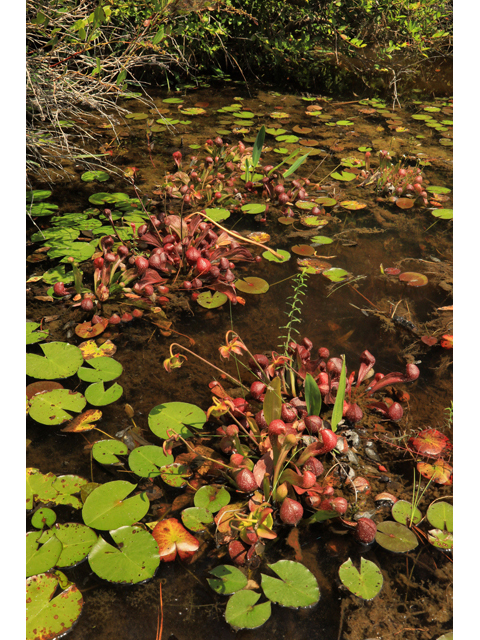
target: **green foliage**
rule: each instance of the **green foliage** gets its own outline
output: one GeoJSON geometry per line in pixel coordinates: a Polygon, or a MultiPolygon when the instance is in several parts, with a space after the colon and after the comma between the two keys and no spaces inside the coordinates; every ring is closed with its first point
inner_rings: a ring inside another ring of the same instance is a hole
{"type": "Polygon", "coordinates": [[[345,356],[342,356],[342,365],[341,372],[334,405],[332,413],[331,424],[331,429],[334,433],[337,429],[337,426],[342,419],[343,411],[343,405],[345,396],[346,380],[346,369],[345,356]]]}
{"type": "Polygon", "coordinates": [[[365,600],[372,600],[380,591],[383,584],[383,577],[379,568],[373,562],[361,557],[360,571],[355,568],[350,558],[339,567],[339,576],[342,583],[355,595],[365,600]]]}
{"type": "Polygon", "coordinates": [[[293,295],[287,298],[287,304],[290,308],[286,312],[288,319],[288,321],[286,325],[280,328],[288,330],[287,331],[286,335],[281,337],[284,341],[282,346],[285,356],[288,352],[288,346],[293,337],[293,333],[299,334],[299,331],[292,325],[301,322],[301,307],[303,303],[301,296],[305,295],[307,287],[308,274],[302,269],[293,280],[293,295]]]}

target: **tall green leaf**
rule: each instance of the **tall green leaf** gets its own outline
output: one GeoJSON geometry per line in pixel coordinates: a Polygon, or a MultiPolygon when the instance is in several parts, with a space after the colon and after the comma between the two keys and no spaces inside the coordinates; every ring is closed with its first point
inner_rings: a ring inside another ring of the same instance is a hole
{"type": "Polygon", "coordinates": [[[258,133],[253,147],[252,158],[253,168],[255,168],[259,161],[264,142],[265,136],[265,128],[263,124],[258,133]]]}
{"type": "Polygon", "coordinates": [[[337,393],[332,414],[331,424],[331,428],[333,432],[335,432],[338,424],[342,418],[343,412],[343,404],[345,396],[346,378],[346,372],[345,357],[346,356],[342,355],[342,366],[337,393]]]}
{"type": "Polygon", "coordinates": [[[307,373],[305,379],[305,398],[307,406],[308,415],[314,415],[319,416],[322,404],[322,399],[320,391],[313,377],[310,373],[307,373]]]}
{"type": "Polygon", "coordinates": [[[309,154],[308,151],[305,155],[297,159],[293,165],[285,172],[284,171],[283,177],[286,178],[290,176],[293,173],[304,163],[307,158],[309,154]]]}
{"type": "Polygon", "coordinates": [[[281,167],[282,165],[291,160],[300,152],[300,149],[295,149],[288,157],[284,159],[276,166],[268,172],[268,176],[269,176],[281,167]]]}
{"type": "Polygon", "coordinates": [[[280,419],[281,415],[282,400],[281,399],[281,383],[280,378],[276,377],[269,384],[264,399],[263,408],[265,419],[268,426],[274,419],[280,419]]]}

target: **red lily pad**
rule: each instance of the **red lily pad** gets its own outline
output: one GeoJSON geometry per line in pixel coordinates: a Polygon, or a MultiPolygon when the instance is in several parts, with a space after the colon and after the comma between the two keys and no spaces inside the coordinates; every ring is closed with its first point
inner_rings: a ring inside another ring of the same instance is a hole
{"type": "Polygon", "coordinates": [[[108,324],[108,320],[102,318],[102,321],[92,325],[92,322],[90,321],[79,324],[75,327],[75,333],[81,338],[89,339],[97,336],[101,334],[105,329],[108,324]]]}
{"type": "Polygon", "coordinates": [[[269,288],[269,284],[261,278],[255,277],[246,277],[245,279],[236,281],[235,286],[238,290],[244,293],[258,294],[262,294],[267,292],[269,288]]]}
{"type": "Polygon", "coordinates": [[[26,388],[26,395],[29,400],[35,395],[47,391],[51,391],[57,389],[63,389],[63,386],[59,383],[55,381],[45,381],[41,380],[30,384],[26,388]]]}
{"type": "Polygon", "coordinates": [[[420,338],[422,342],[428,346],[432,346],[438,343],[438,339],[432,336],[423,336],[420,338]]]}
{"type": "Polygon", "coordinates": [[[158,543],[160,559],[166,562],[174,561],[178,552],[180,559],[185,560],[191,558],[198,549],[200,545],[199,541],[191,534],[187,530],[175,517],[158,522],[152,531],[152,535],[158,543]]]}
{"type": "Polygon", "coordinates": [[[431,479],[438,484],[447,485],[451,485],[452,483],[453,467],[444,460],[440,459],[433,463],[419,462],[417,464],[417,469],[422,476],[430,480],[431,479]]]}
{"type": "Polygon", "coordinates": [[[310,147],[314,147],[319,145],[319,141],[312,139],[301,139],[300,141],[299,139],[299,144],[303,146],[310,147]]]}
{"type": "Polygon", "coordinates": [[[415,202],[413,199],[404,197],[405,198],[398,198],[395,203],[399,208],[404,209],[409,209],[413,207],[415,202]]]}
{"type": "Polygon", "coordinates": [[[310,256],[314,255],[315,251],[315,250],[312,246],[308,245],[296,245],[291,248],[291,249],[295,254],[303,256],[310,256]]]}
{"type": "Polygon", "coordinates": [[[401,272],[401,270],[397,268],[389,267],[388,267],[384,269],[384,272],[385,274],[395,276],[400,274],[401,272]]]}
{"type": "Polygon", "coordinates": [[[425,286],[428,282],[428,278],[424,275],[419,273],[413,272],[404,272],[399,275],[399,280],[407,283],[407,285],[416,287],[425,286]]]}
{"type": "Polygon", "coordinates": [[[409,443],[414,450],[421,455],[435,458],[439,457],[444,450],[451,448],[450,440],[442,433],[435,429],[428,429],[420,432],[417,436],[410,438],[409,443]]]}

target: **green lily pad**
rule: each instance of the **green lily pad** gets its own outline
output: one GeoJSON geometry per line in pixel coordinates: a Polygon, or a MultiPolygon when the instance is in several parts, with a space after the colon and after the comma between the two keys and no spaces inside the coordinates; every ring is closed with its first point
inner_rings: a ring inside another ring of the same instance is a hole
{"type": "Polygon", "coordinates": [[[331,178],[341,181],[346,181],[348,182],[354,180],[356,177],[356,175],[352,173],[344,171],[340,172],[342,173],[336,172],[331,173],[331,178]]]}
{"type": "Polygon", "coordinates": [[[425,114],[415,114],[411,116],[413,118],[411,119],[426,121],[431,120],[432,116],[425,114]]]}
{"type": "MultiPolygon", "coordinates": [[[[264,129],[266,133],[273,136],[277,136],[282,135],[287,133],[287,130],[280,128],[270,127],[269,129],[268,127],[264,129]]],[[[311,130],[312,129],[308,130],[311,131],[311,130]]]]}
{"type": "Polygon", "coordinates": [[[230,595],[241,590],[246,586],[248,581],[247,578],[241,570],[236,567],[229,565],[220,565],[208,572],[215,577],[212,579],[206,578],[209,585],[214,591],[220,595],[230,595]]]}
{"type": "Polygon", "coordinates": [[[207,291],[200,293],[197,299],[197,303],[201,306],[208,309],[218,308],[227,302],[228,298],[226,294],[217,291],[212,295],[212,291],[207,291]]]}
{"type": "Polygon", "coordinates": [[[348,120],[339,120],[341,121],[336,121],[336,125],[341,126],[353,126],[354,124],[352,121],[348,120]]]}
{"type": "Polygon", "coordinates": [[[286,607],[304,607],[311,606],[317,603],[320,597],[320,593],[317,581],[314,575],[303,565],[297,562],[286,560],[281,560],[273,564],[266,565],[279,576],[281,580],[262,574],[262,588],[266,596],[272,601],[286,607]]]}
{"type": "Polygon", "coordinates": [[[453,532],[453,506],[449,503],[441,501],[442,502],[437,502],[430,505],[427,511],[427,518],[429,522],[434,528],[447,531],[451,533],[453,532]]]}
{"type": "Polygon", "coordinates": [[[30,511],[33,507],[35,502],[47,503],[51,501],[58,495],[58,491],[52,486],[57,479],[54,473],[42,474],[37,468],[26,468],[26,509],[30,511]]]}
{"type": "Polygon", "coordinates": [[[167,98],[161,101],[164,103],[167,104],[181,104],[185,101],[182,99],[177,97],[173,97],[171,98],[167,98]]]}
{"type": "Polygon", "coordinates": [[[325,236],[317,235],[318,236],[314,236],[310,239],[313,243],[325,245],[333,243],[333,239],[325,236]]]}
{"type": "Polygon", "coordinates": [[[116,464],[121,464],[120,459],[116,456],[121,455],[127,455],[129,451],[127,445],[123,442],[112,439],[110,440],[103,440],[95,442],[92,448],[92,455],[95,460],[101,464],[109,465],[116,464]]]}
{"type": "Polygon", "coordinates": [[[54,227],[33,234],[30,238],[32,242],[46,242],[50,245],[54,245],[58,242],[67,244],[72,242],[77,239],[81,230],[67,227],[60,227],[58,228],[54,227]]]}
{"type": "Polygon", "coordinates": [[[287,251],[279,249],[274,250],[282,257],[280,258],[277,257],[269,251],[266,251],[262,253],[262,257],[269,261],[281,263],[289,260],[291,256],[291,254],[287,251]]]}
{"type": "Polygon", "coordinates": [[[221,208],[205,208],[205,214],[215,222],[220,222],[229,218],[231,214],[227,209],[221,208]]]}
{"type": "Polygon", "coordinates": [[[46,339],[49,335],[49,331],[45,330],[37,331],[37,330],[41,325],[37,323],[33,322],[26,322],[26,345],[37,343],[46,339]]]}
{"type": "Polygon", "coordinates": [[[43,281],[47,284],[54,284],[58,282],[62,282],[67,285],[73,282],[74,278],[73,271],[66,273],[65,270],[66,266],[64,264],[60,264],[50,269],[44,273],[42,277],[43,281]]]}
{"type": "Polygon", "coordinates": [[[300,200],[295,203],[296,207],[302,210],[310,210],[316,207],[318,205],[314,202],[310,201],[304,201],[300,200]]]}
{"type": "Polygon", "coordinates": [[[367,207],[367,204],[358,202],[359,201],[353,200],[346,200],[341,202],[340,201],[340,205],[349,210],[358,210],[363,209],[367,207]]]}
{"type": "Polygon", "coordinates": [[[56,521],[56,514],[54,510],[44,507],[35,511],[32,517],[31,524],[37,529],[42,529],[46,527],[48,528],[52,526],[56,521]]]}
{"type": "Polygon", "coordinates": [[[453,209],[449,209],[441,208],[442,209],[438,209],[431,211],[431,212],[433,216],[442,219],[449,220],[453,219],[453,209]]]}
{"type": "Polygon", "coordinates": [[[235,288],[244,293],[257,294],[262,294],[267,292],[269,288],[269,284],[261,278],[251,276],[244,279],[240,279],[235,281],[235,288]]]}
{"type": "Polygon", "coordinates": [[[274,148],[274,152],[280,154],[285,155],[289,153],[289,150],[286,148],[281,147],[279,148],[274,148]]]}
{"type": "Polygon", "coordinates": [[[453,146],[453,140],[452,140],[449,138],[442,138],[439,140],[439,144],[443,146],[453,146]]]}
{"type": "Polygon", "coordinates": [[[101,170],[95,171],[87,171],[81,175],[81,179],[86,182],[90,182],[94,181],[103,182],[109,180],[109,174],[101,170]]]}
{"type": "Polygon", "coordinates": [[[65,576],[59,572],[53,573],[42,573],[28,578],[26,584],[26,600],[27,604],[26,635],[27,640],[52,640],[67,633],[75,624],[81,613],[83,605],[82,594],[74,584],[67,581],[65,576]],[[63,592],[53,597],[59,585],[63,592]]]}
{"type": "Polygon", "coordinates": [[[428,540],[432,545],[436,547],[444,550],[449,551],[453,549],[453,533],[443,531],[439,529],[435,529],[428,531],[428,540]]]}
{"type": "Polygon", "coordinates": [[[153,445],[138,446],[129,454],[128,462],[131,470],[137,475],[141,477],[151,478],[158,477],[161,473],[160,468],[173,463],[174,459],[172,455],[166,455],[161,447],[153,445]]]}
{"type": "Polygon", "coordinates": [[[396,521],[407,526],[411,523],[416,524],[422,520],[422,514],[418,508],[413,506],[410,502],[403,500],[399,500],[392,506],[392,516],[396,521]]]}
{"type": "Polygon", "coordinates": [[[440,112],[441,110],[439,107],[429,106],[425,107],[424,106],[424,111],[431,112],[440,112]]]}
{"type": "Polygon", "coordinates": [[[55,566],[68,568],[73,566],[85,559],[97,540],[98,536],[92,529],[83,524],[77,523],[57,524],[53,529],[43,532],[39,542],[45,543],[53,537],[57,538],[62,544],[62,550],[55,566]]]}
{"type": "Polygon", "coordinates": [[[161,478],[167,485],[178,488],[182,487],[186,485],[186,479],[192,475],[187,466],[179,463],[174,463],[162,467],[160,475],[161,478]]]}
{"type": "Polygon", "coordinates": [[[54,204],[48,203],[39,203],[27,207],[27,213],[35,217],[52,215],[54,211],[58,210],[59,206],[54,204]]]}
{"type": "Polygon", "coordinates": [[[76,346],[58,341],[40,345],[45,357],[34,354],[27,354],[26,371],[27,375],[36,378],[51,380],[58,378],[65,378],[74,375],[83,362],[83,357],[80,350],[76,346]]]}
{"type": "Polygon", "coordinates": [[[92,571],[100,577],[110,582],[132,584],[142,582],[153,577],[160,562],[157,543],[149,532],[138,526],[122,526],[109,532],[117,547],[110,545],[100,536],[88,556],[88,561],[92,571]]]}
{"type": "Polygon", "coordinates": [[[323,275],[333,282],[340,282],[344,280],[349,276],[348,272],[343,269],[333,267],[323,271],[323,275]]]}
{"type": "Polygon", "coordinates": [[[244,213],[251,214],[260,214],[266,211],[266,205],[258,203],[250,203],[242,206],[241,209],[244,213]]]}
{"type": "Polygon", "coordinates": [[[82,262],[90,259],[95,251],[95,247],[91,243],[85,242],[58,242],[48,252],[48,257],[52,259],[55,258],[62,258],[61,262],[69,262],[69,258],[71,257],[78,262],[82,262]]]}
{"type": "Polygon", "coordinates": [[[209,512],[214,513],[218,511],[230,502],[230,494],[224,487],[212,485],[208,485],[200,488],[195,494],[194,499],[195,507],[207,509],[209,512]]]}
{"type": "Polygon", "coordinates": [[[148,511],[150,504],[145,492],[140,493],[132,497],[126,498],[138,486],[125,481],[118,480],[106,483],[93,490],[86,499],[82,512],[82,516],[85,524],[90,527],[101,530],[109,530],[131,525],[143,518],[148,511]]]}
{"type": "Polygon", "coordinates": [[[44,200],[51,196],[52,191],[48,190],[34,190],[30,191],[26,191],[26,199],[27,203],[32,201],[37,202],[44,200]]]}
{"type": "Polygon", "coordinates": [[[213,514],[208,509],[196,507],[190,507],[182,511],[181,516],[182,521],[185,527],[193,531],[197,532],[205,530],[207,525],[211,524],[213,521],[213,514]]]}
{"type": "Polygon", "coordinates": [[[112,356],[116,353],[117,347],[113,344],[111,340],[107,340],[103,343],[101,345],[97,345],[94,340],[87,340],[89,341],[82,342],[79,346],[85,361],[91,360],[92,358],[107,357],[112,356]]]}
{"type": "Polygon", "coordinates": [[[55,504],[60,505],[70,506],[76,509],[82,509],[82,502],[75,496],[72,494],[80,493],[84,486],[85,486],[89,483],[86,479],[76,475],[67,475],[63,476],[58,476],[53,483],[53,488],[59,492],[52,500],[55,504]]]}
{"type": "Polygon", "coordinates": [[[404,553],[412,550],[417,547],[418,543],[416,535],[406,526],[394,521],[385,521],[377,524],[377,533],[375,538],[378,544],[390,551],[398,553],[404,553]]]}
{"type": "Polygon", "coordinates": [[[256,604],[261,595],[251,590],[241,590],[233,594],[228,601],[225,612],[225,621],[235,629],[254,629],[259,627],[267,621],[271,614],[271,603],[267,602],[257,605],[256,604]]]}
{"type": "Polygon", "coordinates": [[[26,534],[26,577],[45,572],[55,567],[62,551],[62,543],[58,538],[53,537],[42,545],[39,540],[42,535],[42,531],[31,531],[26,534]]]}
{"type": "Polygon", "coordinates": [[[300,221],[304,226],[309,227],[317,227],[326,225],[328,221],[319,217],[320,216],[312,215],[306,215],[301,217],[300,221]]]}
{"type": "Polygon", "coordinates": [[[122,201],[129,200],[129,196],[127,194],[119,192],[118,193],[114,193],[98,192],[100,193],[92,194],[88,199],[90,203],[95,205],[100,206],[107,204],[114,204],[122,201]]]}
{"type": "Polygon", "coordinates": [[[185,115],[190,115],[188,116],[206,114],[206,110],[204,108],[198,107],[190,107],[192,108],[181,109],[180,112],[181,113],[185,115]]]}
{"type": "Polygon", "coordinates": [[[290,118],[290,114],[280,111],[276,111],[269,114],[271,118],[276,119],[288,119],[290,118]]]}
{"type": "Polygon", "coordinates": [[[430,185],[426,187],[426,191],[430,193],[441,194],[446,194],[451,193],[451,189],[445,187],[439,186],[430,185]]]}
{"type": "Polygon", "coordinates": [[[247,119],[251,119],[255,117],[255,115],[253,112],[247,111],[235,111],[235,114],[234,114],[236,118],[247,119]]]}
{"type": "Polygon", "coordinates": [[[333,206],[338,203],[337,202],[334,198],[326,197],[320,197],[315,199],[315,202],[320,205],[324,207],[329,207],[333,206]]]}
{"type": "Polygon", "coordinates": [[[106,390],[103,382],[99,382],[89,385],[85,391],[85,397],[89,403],[95,406],[102,406],[113,403],[121,397],[123,393],[123,387],[116,382],[107,389],[106,390]]]}
{"type": "Polygon", "coordinates": [[[383,576],[380,569],[372,562],[362,557],[361,562],[360,571],[357,570],[350,558],[339,567],[339,577],[342,583],[355,595],[365,600],[372,600],[380,591],[383,584],[383,576]]]}
{"type": "Polygon", "coordinates": [[[88,366],[83,366],[78,369],[77,374],[80,379],[86,382],[94,383],[95,382],[108,382],[116,379],[122,374],[123,370],[122,364],[107,355],[103,357],[97,357],[88,361],[88,366]]]}
{"type": "Polygon", "coordinates": [[[202,429],[206,421],[206,416],[204,411],[195,405],[181,402],[170,402],[161,404],[154,407],[150,412],[148,418],[148,423],[151,430],[154,434],[163,439],[169,438],[169,434],[178,434],[185,438],[191,437],[194,433],[188,428],[202,429]]]}
{"type": "Polygon", "coordinates": [[[126,119],[139,120],[144,120],[149,118],[149,115],[144,113],[134,112],[126,115],[126,119]]]}
{"type": "Polygon", "coordinates": [[[33,419],[42,424],[51,425],[59,425],[73,418],[69,411],[81,412],[85,406],[86,400],[82,394],[66,389],[57,389],[52,391],[36,394],[31,400],[31,405],[29,414],[33,419]]]}
{"type": "Polygon", "coordinates": [[[294,144],[298,142],[299,141],[299,137],[294,135],[280,135],[275,138],[279,142],[283,142],[287,144],[294,144]]]}

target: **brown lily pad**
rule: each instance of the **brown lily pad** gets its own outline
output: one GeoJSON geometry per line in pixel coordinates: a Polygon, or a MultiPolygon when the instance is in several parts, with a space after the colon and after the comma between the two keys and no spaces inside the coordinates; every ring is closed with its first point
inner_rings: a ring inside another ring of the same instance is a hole
{"type": "Polygon", "coordinates": [[[324,271],[332,267],[332,265],[326,261],[315,258],[306,258],[302,259],[298,259],[297,262],[299,266],[304,267],[308,267],[314,270],[316,274],[320,274],[324,271]]]}
{"type": "Polygon", "coordinates": [[[247,278],[237,280],[235,283],[235,288],[244,293],[258,294],[262,294],[267,292],[269,288],[269,284],[261,278],[255,277],[245,277],[247,278]]]}
{"type": "Polygon", "coordinates": [[[105,329],[108,324],[108,320],[105,320],[92,325],[90,321],[78,324],[75,328],[75,332],[80,338],[84,338],[88,339],[93,338],[101,334],[105,329]]]}
{"type": "Polygon", "coordinates": [[[287,217],[283,216],[278,218],[278,222],[279,222],[284,225],[291,225],[294,223],[295,219],[292,217],[287,217]]]}
{"type": "Polygon", "coordinates": [[[415,202],[414,200],[410,198],[402,197],[403,198],[398,198],[395,203],[399,208],[404,209],[409,209],[413,207],[415,202]]]}
{"type": "Polygon", "coordinates": [[[46,381],[37,381],[28,385],[26,388],[26,395],[29,400],[35,395],[47,391],[52,391],[56,389],[61,389],[65,388],[59,383],[54,381],[46,381]]]}
{"type": "Polygon", "coordinates": [[[300,141],[299,139],[299,144],[303,146],[312,147],[318,146],[319,143],[320,142],[313,139],[301,139],[300,141]]]}
{"type": "Polygon", "coordinates": [[[413,272],[404,272],[399,275],[399,280],[408,284],[406,285],[417,287],[424,286],[428,284],[428,280],[427,276],[419,273],[413,272]]]}
{"type": "Polygon", "coordinates": [[[97,426],[93,423],[101,419],[103,413],[99,410],[87,410],[75,418],[65,427],[60,431],[65,432],[73,432],[75,433],[92,430],[97,426]]]}
{"type": "Polygon", "coordinates": [[[396,276],[400,274],[401,272],[401,270],[397,268],[392,267],[388,267],[384,269],[384,273],[388,275],[396,276]]]}
{"type": "Polygon", "coordinates": [[[295,254],[303,256],[310,256],[314,255],[315,251],[315,249],[310,245],[296,245],[291,248],[291,249],[295,254]]]}
{"type": "Polygon", "coordinates": [[[307,127],[301,127],[297,125],[291,129],[296,133],[300,134],[301,135],[306,135],[312,132],[312,129],[307,127]]]}

